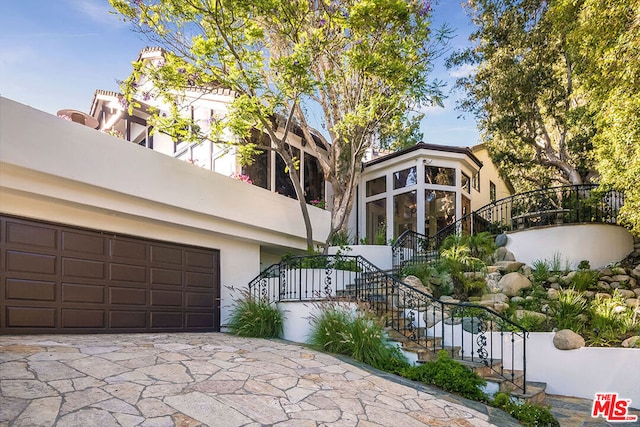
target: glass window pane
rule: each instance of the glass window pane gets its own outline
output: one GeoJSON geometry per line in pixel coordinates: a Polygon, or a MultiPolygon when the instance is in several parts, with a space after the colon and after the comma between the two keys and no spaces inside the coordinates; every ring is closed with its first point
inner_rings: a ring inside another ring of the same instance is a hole
{"type": "Polygon", "coordinates": [[[366,195],[367,197],[375,195],[386,192],[386,175],[366,182],[366,195]]]}
{"type": "Polygon", "coordinates": [[[394,185],[394,189],[396,189],[411,186],[417,184],[417,180],[416,167],[410,167],[412,168],[405,169],[394,173],[393,175],[394,185]]]}
{"type": "Polygon", "coordinates": [[[455,192],[431,190],[425,190],[425,233],[430,236],[434,235],[443,228],[455,222],[455,192]]]}
{"type": "Polygon", "coordinates": [[[254,156],[252,165],[246,165],[242,167],[242,174],[250,177],[252,184],[266,189],[270,189],[269,169],[270,157],[269,152],[264,151],[254,156]]]}
{"type": "Polygon", "coordinates": [[[472,176],[472,186],[475,190],[479,192],[480,190],[480,172],[478,172],[472,176]]]}
{"type": "Polygon", "coordinates": [[[386,198],[366,203],[366,236],[369,244],[382,244],[386,243],[386,198]]]}
{"type": "Polygon", "coordinates": [[[425,183],[429,184],[442,185],[455,186],[455,169],[451,168],[434,166],[425,166],[425,183]]]}
{"type": "Polygon", "coordinates": [[[489,187],[490,201],[492,202],[496,201],[496,185],[492,182],[490,180],[490,189],[489,187]]]}
{"type": "Polygon", "coordinates": [[[318,159],[308,153],[304,153],[304,182],[305,200],[308,204],[315,200],[315,205],[323,205],[325,200],[324,187],[324,176],[320,165],[318,159]]]}
{"type": "Polygon", "coordinates": [[[461,185],[462,189],[468,193],[472,192],[471,191],[471,187],[470,180],[469,176],[464,173],[462,173],[461,176],[461,185]]]}
{"type": "MultiPolygon", "coordinates": [[[[297,199],[294,187],[288,172],[286,170],[286,165],[283,159],[278,155],[276,155],[276,167],[275,176],[276,192],[291,198],[297,199]]],[[[300,158],[300,150],[296,148],[292,148],[292,152],[295,160],[300,158]]]]}
{"type": "Polygon", "coordinates": [[[406,230],[416,230],[417,224],[417,194],[416,190],[411,192],[405,193],[394,196],[394,232],[393,236],[396,237],[406,230]]]}

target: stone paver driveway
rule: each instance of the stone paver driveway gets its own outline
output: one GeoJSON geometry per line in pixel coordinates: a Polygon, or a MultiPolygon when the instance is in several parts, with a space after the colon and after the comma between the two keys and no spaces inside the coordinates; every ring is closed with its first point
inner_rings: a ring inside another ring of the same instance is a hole
{"type": "Polygon", "coordinates": [[[513,420],[480,404],[467,402],[434,390],[390,377],[363,366],[357,366],[330,355],[315,352],[300,345],[279,341],[240,338],[218,333],[197,334],[147,334],[36,336],[0,336],[0,425],[23,426],[57,425],[62,426],[253,426],[266,425],[289,426],[461,426],[518,425],[513,420]]]}

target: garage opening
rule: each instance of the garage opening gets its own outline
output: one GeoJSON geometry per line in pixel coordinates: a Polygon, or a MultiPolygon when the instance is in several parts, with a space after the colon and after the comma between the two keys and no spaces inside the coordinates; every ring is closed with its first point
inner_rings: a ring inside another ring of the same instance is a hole
{"type": "Polygon", "coordinates": [[[0,215],[0,334],[71,333],[175,332],[220,331],[220,255],[218,250],[176,244],[26,219],[0,215]]]}

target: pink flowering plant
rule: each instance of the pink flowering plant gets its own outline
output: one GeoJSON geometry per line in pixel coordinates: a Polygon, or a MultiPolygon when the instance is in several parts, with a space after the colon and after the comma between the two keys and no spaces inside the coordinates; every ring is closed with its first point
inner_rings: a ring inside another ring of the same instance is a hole
{"type": "Polygon", "coordinates": [[[326,205],[326,201],[322,199],[314,199],[310,201],[310,203],[311,205],[317,207],[321,209],[325,209],[326,205]]]}
{"type": "Polygon", "coordinates": [[[230,176],[231,178],[245,182],[249,184],[252,184],[252,180],[251,179],[248,175],[244,175],[239,173],[232,173],[230,176]]]}

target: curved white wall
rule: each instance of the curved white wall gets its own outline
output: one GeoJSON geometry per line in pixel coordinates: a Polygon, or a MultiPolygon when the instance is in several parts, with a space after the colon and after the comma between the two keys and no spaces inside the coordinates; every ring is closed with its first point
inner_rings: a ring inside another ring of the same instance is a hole
{"type": "Polygon", "coordinates": [[[562,256],[563,264],[565,260],[569,262],[572,268],[576,268],[579,262],[583,260],[588,260],[592,268],[601,268],[610,263],[620,261],[633,251],[633,237],[625,228],[610,224],[574,224],[548,227],[518,231],[508,233],[507,249],[515,255],[516,260],[530,265],[537,260],[551,259],[556,252],[562,256]]]}

